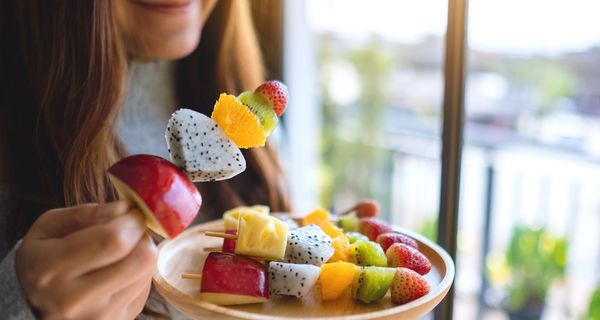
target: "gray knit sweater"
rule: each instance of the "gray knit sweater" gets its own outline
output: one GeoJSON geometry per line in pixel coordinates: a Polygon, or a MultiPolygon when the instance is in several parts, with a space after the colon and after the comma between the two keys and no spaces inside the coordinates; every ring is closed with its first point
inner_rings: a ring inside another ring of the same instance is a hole
{"type": "MultiPolygon", "coordinates": [[[[120,137],[131,154],[140,153],[152,154],[168,158],[167,148],[164,138],[164,129],[170,115],[176,108],[176,101],[173,88],[173,64],[168,62],[135,62],[130,65],[128,85],[118,129],[120,137]]],[[[35,319],[16,275],[14,264],[15,253],[19,245],[18,243],[2,260],[0,264],[0,319],[23,320],[35,319]]],[[[5,206],[5,193],[0,179],[0,211],[5,206]]],[[[161,299],[153,292],[148,303],[161,299]]],[[[170,312],[174,318],[182,318],[171,308],[170,312]]],[[[0,244],[0,252],[6,252],[6,244],[0,244]]]]}

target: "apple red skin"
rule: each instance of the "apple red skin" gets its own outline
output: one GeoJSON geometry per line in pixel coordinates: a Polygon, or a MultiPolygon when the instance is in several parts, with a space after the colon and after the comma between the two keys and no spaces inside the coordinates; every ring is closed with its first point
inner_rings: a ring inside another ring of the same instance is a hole
{"type": "Polygon", "coordinates": [[[170,237],[175,237],[183,231],[192,221],[196,216],[201,206],[202,201],[200,193],[186,175],[170,162],[157,156],[139,154],[126,157],[109,168],[108,172],[119,179],[133,190],[145,203],[170,237]]]}
{"type": "MultiPolygon", "coordinates": [[[[228,239],[224,238],[223,241],[223,243],[222,252],[227,253],[233,253],[235,252],[236,240],[232,239],[228,239]]],[[[237,234],[237,230],[233,229],[229,230],[226,230],[225,233],[235,235],[237,234]]]]}
{"type": "Polygon", "coordinates": [[[202,272],[201,288],[200,292],[222,293],[243,295],[255,297],[262,297],[268,299],[268,280],[266,267],[261,263],[253,259],[228,253],[211,252],[206,259],[202,272]]]}

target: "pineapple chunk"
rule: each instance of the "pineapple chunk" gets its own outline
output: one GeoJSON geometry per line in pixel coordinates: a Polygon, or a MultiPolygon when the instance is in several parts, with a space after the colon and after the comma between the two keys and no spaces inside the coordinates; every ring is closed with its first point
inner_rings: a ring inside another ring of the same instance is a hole
{"type": "Polygon", "coordinates": [[[255,212],[241,212],[239,216],[237,241],[235,251],[236,254],[261,257],[270,259],[279,260],[284,257],[287,243],[288,225],[280,220],[270,216],[255,212]]]}
{"type": "Polygon", "coordinates": [[[223,215],[225,230],[237,230],[238,226],[238,222],[240,214],[244,212],[255,212],[260,213],[265,215],[269,215],[271,209],[267,206],[261,205],[255,205],[253,206],[240,206],[227,211],[223,215]]]}

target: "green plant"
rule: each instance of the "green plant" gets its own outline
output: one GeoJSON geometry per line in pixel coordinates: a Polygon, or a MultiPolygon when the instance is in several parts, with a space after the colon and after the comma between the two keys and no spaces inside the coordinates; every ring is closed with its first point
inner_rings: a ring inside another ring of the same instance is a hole
{"type": "Polygon", "coordinates": [[[586,319],[593,320],[600,320],[600,283],[599,283],[594,291],[591,296],[588,308],[586,319]]]}
{"type": "Polygon", "coordinates": [[[393,54],[383,41],[374,38],[357,47],[348,45],[334,39],[326,38],[321,42],[319,60],[321,73],[322,123],[320,146],[321,157],[320,190],[321,204],[327,207],[335,204],[338,199],[349,199],[370,198],[380,201],[383,213],[389,212],[389,203],[391,203],[391,182],[390,175],[393,163],[393,152],[378,142],[382,133],[382,122],[389,107],[389,85],[395,61],[393,54]],[[336,66],[343,65],[357,75],[360,84],[355,102],[345,104],[335,100],[332,92],[333,84],[338,80],[334,77],[336,66]]]}
{"type": "Polygon", "coordinates": [[[433,241],[437,241],[438,220],[436,216],[432,215],[430,215],[423,219],[422,223],[417,229],[418,232],[423,235],[429,239],[433,241]]]}
{"type": "Polygon", "coordinates": [[[500,280],[507,290],[507,298],[505,307],[510,311],[529,310],[542,308],[545,301],[548,290],[555,280],[561,279],[564,275],[566,262],[567,243],[565,238],[551,235],[545,228],[534,228],[523,226],[514,226],[511,239],[503,257],[495,257],[488,260],[488,274],[492,282],[500,280]]]}

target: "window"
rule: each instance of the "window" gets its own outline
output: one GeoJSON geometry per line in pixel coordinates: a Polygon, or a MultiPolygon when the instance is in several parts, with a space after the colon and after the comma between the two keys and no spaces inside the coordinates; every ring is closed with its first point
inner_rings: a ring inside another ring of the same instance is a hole
{"type": "Polygon", "coordinates": [[[600,123],[600,24],[593,13],[600,9],[598,1],[498,1],[470,1],[468,68],[467,72],[465,144],[463,156],[458,269],[460,276],[457,288],[456,313],[471,318],[500,318],[507,313],[514,316],[543,311],[544,318],[583,318],[586,314],[592,289],[600,282],[600,193],[600,154],[598,150],[600,123]]]}
{"type": "MultiPolygon", "coordinates": [[[[525,288],[540,284],[538,292],[548,293],[541,305],[545,318],[580,318],[586,314],[593,289],[600,283],[600,139],[600,24],[594,16],[600,5],[594,0],[559,1],[473,0],[469,2],[465,78],[464,125],[458,238],[457,275],[455,281],[454,318],[459,319],[503,319],[518,316],[516,306],[534,298],[525,288]],[[534,274],[545,274],[547,278],[531,279],[534,274]],[[523,243],[533,243],[530,253],[523,243]],[[513,286],[507,278],[519,279],[513,286]]],[[[382,205],[383,218],[435,238],[440,205],[441,157],[444,91],[444,60],[446,48],[448,5],[459,1],[398,1],[314,0],[285,2],[285,73],[291,92],[302,92],[301,96],[291,97],[287,126],[290,143],[286,148],[295,203],[299,211],[308,211],[317,203],[335,210],[343,210],[362,197],[376,198],[382,205]]]]}

